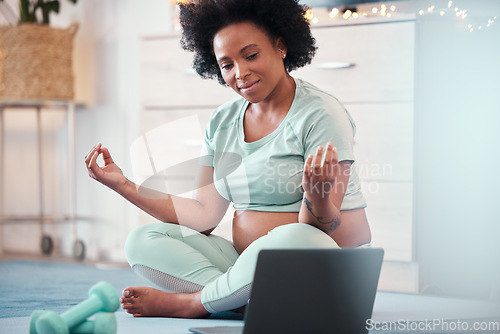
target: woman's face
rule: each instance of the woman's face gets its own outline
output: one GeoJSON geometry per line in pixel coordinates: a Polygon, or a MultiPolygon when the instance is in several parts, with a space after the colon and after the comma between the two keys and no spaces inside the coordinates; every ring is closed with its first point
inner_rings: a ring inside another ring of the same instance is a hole
{"type": "Polygon", "coordinates": [[[274,44],[266,33],[256,25],[250,22],[243,22],[230,25],[222,29],[215,35],[213,43],[214,51],[223,79],[234,91],[252,103],[257,103],[271,99],[278,85],[287,75],[283,62],[283,55],[286,55],[286,49],[280,39],[274,44]]]}

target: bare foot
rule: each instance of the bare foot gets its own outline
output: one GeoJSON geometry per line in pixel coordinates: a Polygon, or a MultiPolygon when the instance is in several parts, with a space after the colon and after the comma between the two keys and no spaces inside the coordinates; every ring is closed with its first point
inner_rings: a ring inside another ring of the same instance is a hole
{"type": "Polygon", "coordinates": [[[135,317],[165,317],[188,318],[200,318],[208,316],[209,314],[201,303],[201,291],[193,294],[184,294],[167,292],[148,287],[131,287],[124,289],[122,299],[121,297],[122,308],[135,317]]]}

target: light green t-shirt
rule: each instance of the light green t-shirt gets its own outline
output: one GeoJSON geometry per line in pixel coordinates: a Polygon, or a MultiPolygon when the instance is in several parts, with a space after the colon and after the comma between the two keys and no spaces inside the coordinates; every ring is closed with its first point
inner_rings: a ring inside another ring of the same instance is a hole
{"type": "Polygon", "coordinates": [[[225,198],[233,202],[235,210],[249,210],[279,212],[299,212],[303,196],[302,181],[304,158],[310,154],[314,155],[319,144],[325,146],[330,140],[338,150],[339,161],[349,160],[353,162],[348,186],[341,208],[345,210],[365,207],[366,203],[361,191],[353,151],[353,139],[355,132],[355,125],[352,118],[341,103],[333,96],[300,79],[294,79],[296,84],[295,97],[288,113],[277,129],[268,135],[254,142],[244,142],[243,118],[249,102],[240,97],[226,103],[215,110],[212,114],[205,135],[201,161],[202,165],[214,167],[214,182],[217,190],[225,198]]]}

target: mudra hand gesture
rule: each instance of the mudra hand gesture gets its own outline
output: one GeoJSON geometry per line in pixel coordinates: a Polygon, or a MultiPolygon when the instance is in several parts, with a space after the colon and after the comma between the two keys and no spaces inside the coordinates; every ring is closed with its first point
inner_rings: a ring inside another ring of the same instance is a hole
{"type": "Polygon", "coordinates": [[[315,203],[321,202],[329,199],[330,193],[334,190],[336,178],[339,176],[340,168],[338,161],[338,156],[336,148],[333,147],[333,143],[329,142],[328,141],[325,155],[323,160],[323,155],[324,149],[322,145],[318,147],[315,155],[310,154],[307,158],[304,166],[304,170],[302,184],[304,191],[304,195],[310,202],[315,203]]]}
{"type": "Polygon", "coordinates": [[[101,144],[97,144],[91,149],[85,157],[85,161],[87,168],[90,177],[118,192],[120,189],[127,181],[122,171],[114,162],[107,148],[101,146],[101,144]],[[104,162],[104,166],[99,166],[96,159],[102,154],[104,162]]]}

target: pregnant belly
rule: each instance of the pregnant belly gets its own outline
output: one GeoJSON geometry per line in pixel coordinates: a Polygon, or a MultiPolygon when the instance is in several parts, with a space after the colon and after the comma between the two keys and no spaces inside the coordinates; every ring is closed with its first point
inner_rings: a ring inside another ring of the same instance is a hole
{"type": "Polygon", "coordinates": [[[283,225],[298,222],[298,213],[294,212],[274,212],[252,211],[236,211],[233,220],[233,242],[236,249],[240,254],[255,240],[260,237],[265,235],[274,228],[283,225]]]}
{"type": "MultiPolygon", "coordinates": [[[[241,211],[236,211],[233,220],[233,242],[236,249],[240,254],[255,240],[264,235],[276,227],[287,224],[298,222],[298,213],[294,212],[283,212],[241,211]]],[[[330,235],[340,247],[355,247],[369,243],[371,240],[371,233],[364,209],[349,210],[341,211],[341,223],[338,229],[330,235]]]]}

